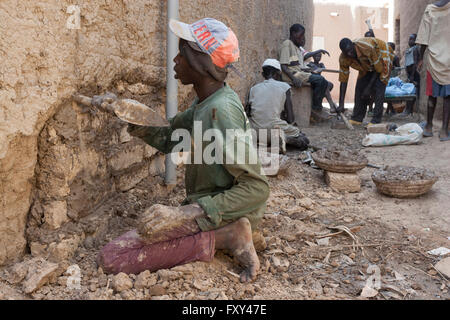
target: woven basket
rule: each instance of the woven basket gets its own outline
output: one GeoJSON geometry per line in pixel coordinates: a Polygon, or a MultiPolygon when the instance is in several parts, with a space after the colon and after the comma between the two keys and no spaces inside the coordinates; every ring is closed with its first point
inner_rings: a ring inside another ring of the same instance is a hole
{"type": "Polygon", "coordinates": [[[378,179],[372,175],[372,179],[376,186],[379,192],[386,195],[397,198],[411,198],[420,196],[427,193],[438,179],[437,177],[432,179],[412,181],[387,181],[378,179]]]}
{"type": "Polygon", "coordinates": [[[320,156],[320,151],[319,151],[312,154],[312,157],[316,165],[322,169],[327,171],[341,173],[355,173],[361,170],[367,166],[368,162],[366,158],[361,162],[355,161],[340,161],[327,159],[320,156]]]}
{"type": "Polygon", "coordinates": [[[406,106],[406,104],[404,103],[393,103],[393,109],[398,113],[399,113],[403,112],[406,106]]]}

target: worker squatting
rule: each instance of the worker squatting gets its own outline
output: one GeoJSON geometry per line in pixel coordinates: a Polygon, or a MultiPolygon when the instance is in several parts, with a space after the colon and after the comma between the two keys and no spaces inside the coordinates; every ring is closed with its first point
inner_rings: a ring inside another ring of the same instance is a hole
{"type": "MultiPolygon", "coordinates": [[[[266,129],[256,130],[250,127],[246,130],[240,129],[226,129],[224,132],[217,128],[209,128],[203,131],[203,125],[201,121],[194,121],[192,132],[186,129],[177,129],[172,132],[171,141],[178,142],[173,148],[171,153],[172,159],[175,163],[191,164],[225,164],[242,164],[246,163],[253,164],[258,164],[257,145],[257,140],[260,145],[267,145],[268,136],[270,139],[272,148],[279,148],[280,140],[280,130],[276,129],[266,129]],[[176,157],[179,152],[191,153],[192,157],[176,157]]],[[[274,156],[273,161],[280,159],[274,156]]]]}

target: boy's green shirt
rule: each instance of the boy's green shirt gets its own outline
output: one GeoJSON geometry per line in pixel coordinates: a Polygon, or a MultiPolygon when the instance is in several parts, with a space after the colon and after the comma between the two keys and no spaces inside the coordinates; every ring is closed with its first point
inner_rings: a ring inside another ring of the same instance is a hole
{"type": "MultiPolygon", "coordinates": [[[[241,134],[238,139],[230,143],[223,143],[223,164],[218,163],[206,164],[201,156],[201,164],[186,164],[185,181],[187,197],[183,204],[197,202],[207,214],[207,218],[200,218],[196,220],[200,228],[204,231],[216,229],[243,217],[247,217],[254,228],[264,215],[266,207],[266,201],[269,195],[269,186],[267,178],[262,174],[260,163],[257,159],[256,152],[249,134],[241,134]],[[236,163],[228,164],[225,159],[231,154],[230,147],[238,147],[244,147],[246,160],[236,163]],[[247,161],[253,156],[254,162],[247,161]]],[[[200,121],[202,126],[202,137],[207,129],[217,129],[222,135],[226,142],[226,129],[240,129],[244,132],[251,128],[240,99],[236,94],[227,84],[199,104],[197,98],[191,107],[172,118],[168,127],[145,127],[130,125],[130,134],[141,138],[148,144],[167,154],[180,142],[171,140],[172,133],[177,129],[187,129],[190,133],[192,141],[191,148],[191,160],[195,159],[195,153],[202,152],[212,142],[208,141],[202,141],[202,150],[196,151],[193,146],[195,144],[194,121],[200,121]]]]}

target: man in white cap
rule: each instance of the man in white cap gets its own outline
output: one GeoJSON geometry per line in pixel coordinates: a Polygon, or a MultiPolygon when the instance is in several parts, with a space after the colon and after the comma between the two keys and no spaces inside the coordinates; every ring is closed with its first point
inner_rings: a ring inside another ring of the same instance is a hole
{"type": "MultiPolygon", "coordinates": [[[[244,132],[236,141],[226,142],[222,150],[224,159],[228,160],[230,149],[234,152],[235,143],[239,144],[237,150],[245,150],[242,163],[235,157],[231,163],[227,161],[208,163],[202,158],[203,152],[210,142],[200,141],[200,146],[191,150],[191,159],[194,163],[186,164],[185,176],[186,198],[181,207],[152,206],[141,217],[137,230],[133,230],[112,241],[102,248],[97,259],[98,264],[108,273],[117,273],[121,272],[137,274],[146,270],[155,271],[195,261],[212,261],[216,249],[227,249],[244,268],[240,276],[242,283],[256,279],[260,264],[252,240],[252,231],[261,220],[266,208],[266,201],[269,195],[269,186],[267,178],[261,174],[260,162],[250,163],[250,154],[257,154],[250,139],[245,139],[244,132]],[[200,158],[200,164],[195,160],[200,158]]],[[[197,136],[194,122],[201,124],[200,138],[208,129],[213,129],[225,136],[229,129],[250,132],[250,124],[237,94],[224,82],[228,72],[228,67],[239,58],[238,40],[232,30],[219,21],[207,17],[190,25],[173,20],[170,21],[170,28],[180,39],[179,45],[180,53],[174,58],[176,75],[183,85],[192,85],[197,96],[191,107],[169,120],[170,124],[166,127],[151,127],[128,125],[130,134],[143,140],[150,145],[165,153],[171,153],[179,141],[172,141],[172,133],[178,129],[186,129],[192,138],[197,136]]]]}
{"type": "Polygon", "coordinates": [[[280,128],[283,132],[286,139],[286,144],[303,150],[308,149],[309,141],[305,135],[294,125],[294,117],[292,107],[290,85],[281,81],[281,66],[279,61],[275,59],[266,59],[262,66],[262,74],[265,79],[264,81],[254,86],[250,89],[247,110],[250,115],[250,122],[254,130],[267,129],[268,137],[268,143],[270,143],[270,130],[280,128]]]}

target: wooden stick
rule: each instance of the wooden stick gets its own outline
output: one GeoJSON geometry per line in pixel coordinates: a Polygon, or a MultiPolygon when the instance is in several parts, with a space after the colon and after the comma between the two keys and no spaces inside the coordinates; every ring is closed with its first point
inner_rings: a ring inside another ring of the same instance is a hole
{"type": "Polygon", "coordinates": [[[419,271],[433,279],[435,279],[433,276],[422,270],[413,266],[408,264],[408,266],[418,271],[419,271]]]}
{"type": "Polygon", "coordinates": [[[73,96],[74,100],[79,103],[85,106],[92,106],[92,98],[85,96],[76,94],[76,95],[73,96]]]}
{"type": "Polygon", "coordinates": [[[330,104],[330,108],[333,108],[338,116],[340,116],[344,122],[344,123],[349,130],[354,130],[353,126],[350,123],[344,114],[344,113],[338,111],[338,110],[334,104],[334,102],[331,106],[330,104]]]}
{"type": "MultiPolygon", "coordinates": [[[[315,237],[319,239],[321,239],[322,238],[335,236],[343,233],[344,232],[342,229],[341,231],[320,236],[315,237]]],[[[351,232],[355,232],[359,231],[359,229],[363,226],[357,226],[350,229],[351,232]]],[[[333,228],[329,227],[331,228],[329,229],[335,229],[333,228]]]]}
{"type": "Polygon", "coordinates": [[[334,73],[340,73],[340,71],[339,70],[327,69],[323,69],[323,72],[334,73]]]}
{"type": "Polygon", "coordinates": [[[358,244],[346,245],[342,245],[331,247],[322,247],[318,246],[313,248],[323,250],[325,250],[323,249],[336,251],[337,250],[341,250],[345,248],[364,247],[372,247],[383,246],[383,245],[387,246],[388,245],[383,243],[380,243],[376,244],[364,244],[366,245],[358,244]]]}
{"type": "Polygon", "coordinates": [[[226,272],[235,277],[239,279],[240,279],[240,276],[233,272],[226,269],[225,270],[226,272]]]}
{"type": "Polygon", "coordinates": [[[352,126],[346,117],[343,113],[339,113],[339,114],[342,118],[345,124],[349,130],[354,130],[353,126],[352,126]]]}
{"type": "Polygon", "coordinates": [[[445,281],[450,282],[446,279],[448,278],[444,275],[432,265],[431,265],[434,270],[442,276],[445,281]]]}

